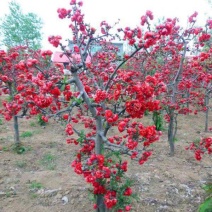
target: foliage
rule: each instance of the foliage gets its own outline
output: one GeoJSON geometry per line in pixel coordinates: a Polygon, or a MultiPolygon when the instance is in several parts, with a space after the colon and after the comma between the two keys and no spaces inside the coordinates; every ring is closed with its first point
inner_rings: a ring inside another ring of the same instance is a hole
{"type": "Polygon", "coordinates": [[[158,112],[159,111],[154,111],[153,114],[153,120],[156,127],[156,130],[161,131],[163,130],[163,116],[160,111],[158,112]]]}
{"type": "Polygon", "coordinates": [[[56,156],[55,156],[50,153],[46,153],[46,155],[45,153],[40,161],[41,164],[49,170],[54,170],[56,166],[55,159],[56,161],[56,156]]]}
{"type": "Polygon", "coordinates": [[[19,144],[15,144],[12,146],[12,150],[18,154],[24,154],[26,152],[26,148],[25,147],[22,143],[17,143],[19,144]]]}
{"type": "Polygon", "coordinates": [[[32,181],[29,186],[29,188],[33,190],[37,190],[43,188],[43,185],[40,183],[36,181],[32,181]]]}
{"type": "Polygon", "coordinates": [[[204,187],[201,187],[205,190],[207,195],[203,203],[201,203],[200,207],[199,205],[199,210],[197,211],[202,212],[210,212],[212,207],[212,183],[210,182],[208,183],[202,186],[204,187]]]}
{"type": "Polygon", "coordinates": [[[36,127],[36,123],[33,121],[31,122],[30,123],[31,128],[32,127],[36,127]]]}
{"type": "Polygon", "coordinates": [[[10,10],[9,14],[5,15],[0,24],[0,33],[3,37],[2,44],[8,48],[14,47],[17,46],[27,46],[33,49],[39,49],[41,46],[41,38],[42,40],[41,29],[43,24],[41,20],[36,14],[32,13],[23,14],[23,13],[20,6],[17,2],[13,1],[12,0],[9,4],[9,10],[10,10]]]}
{"type": "Polygon", "coordinates": [[[38,114],[37,117],[37,121],[40,126],[45,126],[46,124],[46,123],[42,118],[42,114],[38,114]]]}
{"type": "Polygon", "coordinates": [[[30,131],[24,131],[26,132],[22,132],[20,136],[20,137],[24,138],[28,137],[32,137],[33,133],[30,131]]]}

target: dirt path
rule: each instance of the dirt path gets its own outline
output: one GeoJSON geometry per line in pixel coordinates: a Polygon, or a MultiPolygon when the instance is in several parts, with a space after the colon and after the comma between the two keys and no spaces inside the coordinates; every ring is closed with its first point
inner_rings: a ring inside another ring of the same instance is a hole
{"type": "MultiPolygon", "coordinates": [[[[88,192],[89,186],[85,183],[81,177],[75,174],[69,164],[74,160],[75,146],[66,144],[63,127],[58,124],[51,122],[44,128],[38,126],[35,119],[27,120],[22,119],[20,123],[21,139],[26,147],[25,153],[20,155],[14,153],[10,147],[13,142],[12,123],[3,121],[3,125],[0,125],[0,148],[4,148],[0,152],[0,212],[87,212],[92,211],[92,206],[88,192]]],[[[141,166],[134,162],[130,162],[130,168],[128,174],[131,178],[135,180],[134,189],[138,195],[138,202],[133,205],[133,211],[142,212],[190,212],[197,211],[198,205],[204,197],[204,192],[200,187],[212,174],[211,157],[207,156],[200,162],[194,160],[193,153],[184,150],[191,140],[200,137],[204,128],[201,113],[197,116],[188,116],[180,118],[179,129],[177,136],[176,147],[177,151],[174,157],[168,157],[168,146],[165,132],[158,143],[154,145],[154,153],[147,163],[141,166]]],[[[212,123],[212,117],[210,117],[210,123],[212,123]]]]}

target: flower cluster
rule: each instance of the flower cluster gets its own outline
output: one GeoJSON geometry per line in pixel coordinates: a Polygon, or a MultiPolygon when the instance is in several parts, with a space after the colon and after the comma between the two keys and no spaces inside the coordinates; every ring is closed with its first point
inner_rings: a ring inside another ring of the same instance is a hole
{"type": "MultiPolygon", "coordinates": [[[[10,99],[3,101],[3,108],[0,113],[8,120],[12,119],[12,117],[17,115],[29,117],[32,115],[36,115],[40,113],[44,113],[47,114],[47,112],[55,113],[60,107],[59,97],[61,93],[56,84],[62,77],[57,67],[50,65],[51,61],[49,56],[51,56],[52,52],[48,50],[46,51],[32,51],[23,47],[19,47],[11,49],[7,53],[2,51],[0,55],[0,65],[1,69],[0,80],[0,93],[9,94],[10,99]],[[25,59],[23,61],[23,54],[25,59]],[[5,84],[1,84],[2,81],[5,84]]],[[[49,117],[43,115],[43,120],[47,122],[49,117]]]]}
{"type": "Polygon", "coordinates": [[[196,160],[200,161],[202,159],[202,155],[205,153],[212,154],[212,137],[204,137],[206,138],[202,138],[199,142],[194,142],[188,147],[186,147],[186,150],[190,150],[194,151],[194,155],[196,160]]]}
{"type": "Polygon", "coordinates": [[[60,40],[63,38],[60,36],[50,36],[48,39],[48,40],[54,47],[58,47],[60,43],[60,40]]]}
{"type": "MultiPolygon", "coordinates": [[[[84,175],[85,181],[92,185],[92,194],[97,195],[104,195],[104,201],[106,208],[111,209],[116,209],[120,211],[124,210],[124,208],[130,210],[131,206],[130,205],[130,199],[133,194],[129,181],[125,182],[122,179],[122,178],[127,170],[127,161],[122,162],[107,156],[91,154],[83,163],[82,159],[83,155],[79,153],[76,160],[71,164],[77,174],[84,175]],[[120,200],[122,204],[120,208],[120,200]],[[125,202],[122,200],[125,199],[125,202]]],[[[98,205],[94,204],[94,208],[98,208],[98,205]]]]}

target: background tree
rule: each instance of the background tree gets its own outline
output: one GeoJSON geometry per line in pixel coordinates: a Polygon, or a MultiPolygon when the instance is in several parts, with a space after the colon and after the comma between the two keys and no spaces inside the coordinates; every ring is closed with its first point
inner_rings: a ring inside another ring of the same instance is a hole
{"type": "MultiPolygon", "coordinates": [[[[50,50],[44,51],[39,50],[37,51],[31,50],[26,47],[19,46],[10,49],[6,52],[0,49],[0,96],[3,95],[2,102],[2,107],[0,110],[0,114],[2,114],[7,121],[13,119],[14,129],[14,135],[15,147],[18,153],[21,153],[23,148],[20,140],[18,118],[29,118],[34,115],[40,115],[43,121],[47,122],[49,120],[44,116],[48,111],[48,107],[52,114],[54,109],[60,106],[56,98],[61,94],[55,83],[61,80],[62,70],[59,65],[54,65],[51,61],[52,52],[50,50]]],[[[64,89],[66,96],[69,95],[65,88],[64,89]]]]}
{"type": "Polygon", "coordinates": [[[0,26],[0,34],[2,38],[1,43],[1,45],[3,45],[9,48],[17,46],[22,46],[26,45],[32,49],[37,49],[41,48],[41,42],[42,38],[41,29],[43,24],[41,19],[35,14],[34,13],[30,13],[24,14],[21,9],[20,5],[17,2],[13,1],[9,3],[9,14],[7,14],[1,19],[0,26]]]}

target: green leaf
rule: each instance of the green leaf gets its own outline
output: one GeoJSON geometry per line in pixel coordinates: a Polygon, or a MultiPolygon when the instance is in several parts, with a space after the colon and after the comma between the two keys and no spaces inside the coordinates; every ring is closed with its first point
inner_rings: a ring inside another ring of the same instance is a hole
{"type": "Polygon", "coordinates": [[[79,106],[83,101],[83,99],[81,98],[79,99],[75,97],[73,97],[73,101],[75,101],[79,106]]]}
{"type": "Polygon", "coordinates": [[[62,85],[60,90],[63,91],[64,91],[65,87],[65,84],[62,85]]]}
{"type": "Polygon", "coordinates": [[[61,91],[64,91],[68,78],[66,75],[62,81],[61,91]]]}
{"type": "Polygon", "coordinates": [[[202,188],[208,193],[212,194],[212,183],[210,183],[203,185],[202,188]]]}
{"type": "Polygon", "coordinates": [[[84,130],[81,130],[80,133],[79,138],[77,140],[78,143],[82,144],[85,139],[85,135],[84,130]]]}
{"type": "Polygon", "coordinates": [[[199,212],[211,212],[212,210],[212,198],[210,197],[206,199],[199,207],[199,212]]]}

